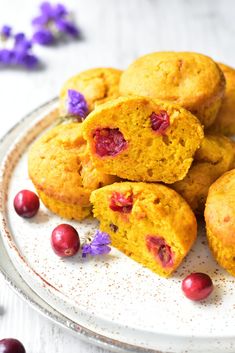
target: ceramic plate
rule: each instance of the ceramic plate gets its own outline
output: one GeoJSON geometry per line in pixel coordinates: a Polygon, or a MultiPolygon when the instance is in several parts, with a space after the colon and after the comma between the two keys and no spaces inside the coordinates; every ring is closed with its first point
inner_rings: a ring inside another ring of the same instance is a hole
{"type": "MultiPolygon", "coordinates": [[[[82,259],[80,253],[69,259],[62,259],[56,256],[50,247],[50,235],[55,226],[65,221],[54,215],[41,205],[40,210],[34,218],[27,220],[20,218],[13,209],[13,198],[20,189],[34,189],[27,173],[27,152],[30,145],[34,140],[55,122],[57,99],[35,111],[18,124],[1,142],[0,209],[0,227],[2,240],[7,254],[3,255],[11,268],[13,262],[17,272],[14,276],[13,271],[4,275],[17,287],[19,283],[19,274],[24,279],[23,284],[28,302],[35,302],[40,311],[44,312],[51,307],[50,316],[56,321],[107,347],[132,351],[178,352],[235,352],[235,346],[235,308],[234,289],[235,279],[219,268],[212,258],[208,249],[203,224],[200,225],[198,240],[186,260],[170,279],[161,278],[113,248],[110,254],[101,257],[82,259]],[[192,302],[185,298],[181,291],[181,281],[189,272],[207,272],[213,279],[216,288],[208,300],[198,303],[192,302]]],[[[93,218],[80,222],[68,222],[77,228],[82,239],[97,229],[98,223],[93,218]]],[[[4,273],[9,270],[1,259],[4,273]]]]}

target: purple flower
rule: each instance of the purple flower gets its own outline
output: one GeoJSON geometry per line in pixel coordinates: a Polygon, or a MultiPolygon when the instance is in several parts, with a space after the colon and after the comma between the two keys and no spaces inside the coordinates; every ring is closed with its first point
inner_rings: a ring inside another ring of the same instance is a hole
{"type": "Polygon", "coordinates": [[[35,67],[37,66],[39,61],[38,61],[37,57],[31,54],[30,51],[32,47],[32,42],[26,38],[25,34],[23,33],[19,33],[15,35],[15,41],[13,50],[14,52],[14,64],[18,65],[23,66],[30,69],[35,67]]]}
{"type": "Polygon", "coordinates": [[[41,28],[43,29],[40,29],[33,34],[33,39],[32,37],[33,42],[43,45],[49,45],[53,43],[55,39],[53,35],[48,29],[44,28],[41,28]]]}
{"type": "Polygon", "coordinates": [[[98,255],[106,254],[110,252],[111,250],[112,249],[108,246],[111,242],[109,234],[97,230],[95,233],[93,240],[89,243],[83,245],[82,250],[82,257],[84,258],[89,254],[93,256],[98,255]]]}
{"type": "Polygon", "coordinates": [[[52,5],[48,2],[43,2],[42,4],[41,2],[40,8],[39,6],[41,14],[37,17],[36,17],[32,20],[32,24],[36,26],[42,26],[48,24],[49,21],[53,19],[53,12],[52,5]]]}
{"type": "Polygon", "coordinates": [[[40,6],[40,15],[32,20],[32,24],[37,26],[39,25],[40,26],[47,25],[49,21],[54,21],[68,15],[68,12],[65,6],[61,4],[59,4],[53,5],[48,2],[43,2],[40,6]]]}
{"type": "Polygon", "coordinates": [[[59,19],[63,17],[68,15],[68,11],[64,5],[59,3],[54,6],[53,11],[54,18],[58,18],[59,19]]]}
{"type": "Polygon", "coordinates": [[[4,38],[4,39],[8,39],[11,35],[12,29],[10,26],[6,25],[4,25],[0,31],[0,36],[4,38]]]}
{"type": "Polygon", "coordinates": [[[14,36],[10,33],[10,37],[14,39],[12,48],[8,49],[0,49],[0,64],[2,64],[5,66],[22,66],[29,69],[34,68],[37,66],[39,61],[37,57],[31,53],[32,46],[32,42],[26,38],[25,34],[23,33],[18,33],[14,36]]]}
{"type": "Polygon", "coordinates": [[[56,38],[58,38],[64,35],[68,35],[76,39],[79,36],[80,32],[76,25],[68,18],[69,13],[65,6],[59,3],[54,5],[48,2],[43,2],[40,6],[40,15],[33,19],[32,24],[36,27],[36,31],[32,39],[39,44],[44,45],[52,44],[56,38]],[[48,32],[42,32],[46,30],[48,32]],[[50,32],[50,37],[48,36],[50,32]]]}
{"type": "Polygon", "coordinates": [[[13,50],[7,49],[1,49],[0,52],[0,65],[1,63],[5,65],[6,65],[10,64],[13,60],[14,56],[14,54],[13,50]]]}
{"type": "Polygon", "coordinates": [[[14,50],[18,52],[22,52],[24,53],[28,51],[32,48],[32,41],[27,39],[24,33],[19,33],[15,35],[15,37],[14,50]]]}
{"type": "Polygon", "coordinates": [[[88,110],[88,106],[84,96],[79,92],[75,90],[69,89],[68,92],[68,99],[67,104],[68,112],[70,115],[77,116],[81,117],[83,120],[87,116],[88,110]]]}
{"type": "Polygon", "coordinates": [[[71,36],[71,37],[78,38],[80,34],[80,32],[76,25],[71,22],[67,21],[69,20],[60,19],[55,22],[57,23],[55,23],[60,32],[62,32],[71,36]]]}
{"type": "Polygon", "coordinates": [[[34,55],[26,53],[22,54],[24,55],[16,55],[15,58],[15,63],[21,66],[24,66],[25,68],[32,69],[38,66],[39,61],[37,57],[34,55]]]}

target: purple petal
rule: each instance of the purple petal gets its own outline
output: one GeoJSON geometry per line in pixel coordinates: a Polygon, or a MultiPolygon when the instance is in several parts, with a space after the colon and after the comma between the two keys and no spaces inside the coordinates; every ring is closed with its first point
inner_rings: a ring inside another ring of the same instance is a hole
{"type": "Polygon", "coordinates": [[[11,36],[12,28],[10,26],[6,25],[4,25],[0,31],[0,33],[3,37],[8,38],[11,36]]]}
{"type": "Polygon", "coordinates": [[[32,25],[40,27],[46,25],[48,23],[49,19],[49,17],[48,16],[43,14],[43,15],[36,17],[32,20],[32,25]]]}
{"type": "Polygon", "coordinates": [[[33,69],[38,66],[39,61],[37,57],[34,55],[30,54],[26,54],[25,56],[21,58],[21,65],[29,69],[33,69]]]}
{"type": "Polygon", "coordinates": [[[68,15],[68,12],[66,8],[63,4],[58,3],[58,4],[55,5],[53,9],[53,17],[56,19],[58,19],[64,16],[68,15]]]}
{"type": "Polygon", "coordinates": [[[53,6],[49,3],[51,2],[43,2],[42,4],[41,2],[40,8],[41,14],[51,17],[53,14],[53,6]]]}
{"type": "Polygon", "coordinates": [[[85,118],[88,112],[88,108],[87,103],[84,96],[79,92],[78,92],[75,90],[68,90],[68,113],[72,115],[79,116],[83,118],[85,118]]]}
{"type": "Polygon", "coordinates": [[[55,23],[59,31],[63,33],[67,34],[74,38],[78,38],[80,34],[80,32],[76,25],[74,23],[70,22],[67,20],[61,19],[57,19],[55,23]]]}
{"type": "Polygon", "coordinates": [[[15,44],[16,44],[23,41],[23,39],[24,41],[26,37],[24,33],[20,32],[21,33],[18,33],[14,36],[15,40],[15,44]]]}
{"type": "Polygon", "coordinates": [[[90,244],[84,244],[82,248],[82,257],[85,258],[88,253],[89,255],[91,251],[91,247],[90,244]]]}
{"type": "Polygon", "coordinates": [[[33,39],[32,37],[33,42],[34,42],[41,45],[49,45],[53,43],[55,39],[52,33],[47,29],[40,29],[33,34],[33,39]]]}
{"type": "Polygon", "coordinates": [[[23,54],[28,52],[32,47],[32,42],[26,39],[21,41],[15,42],[14,49],[14,51],[20,54],[22,53],[23,54]]]}
{"type": "Polygon", "coordinates": [[[20,33],[16,34],[14,38],[15,38],[14,49],[14,50],[22,52],[22,51],[25,52],[31,49],[32,48],[32,44],[31,40],[28,40],[25,35],[24,33],[20,33]]]}
{"type": "Polygon", "coordinates": [[[0,52],[0,63],[4,64],[4,65],[8,64],[6,65],[12,64],[12,62],[14,58],[14,52],[12,50],[6,49],[1,49],[0,52]]]}
{"type": "Polygon", "coordinates": [[[111,250],[111,248],[105,245],[99,246],[95,246],[91,245],[91,248],[90,255],[94,256],[97,255],[101,255],[109,253],[111,250]]]}
{"type": "Polygon", "coordinates": [[[16,65],[23,66],[26,68],[30,69],[34,68],[38,65],[39,61],[37,57],[36,56],[24,51],[14,51],[14,57],[12,63],[12,64],[16,65]]]}
{"type": "Polygon", "coordinates": [[[52,5],[48,2],[42,2],[40,6],[40,15],[34,18],[33,17],[32,24],[35,26],[42,26],[47,25],[49,21],[53,19],[53,9],[52,5]]]}
{"type": "Polygon", "coordinates": [[[92,242],[92,245],[107,245],[111,243],[111,240],[109,234],[108,234],[104,232],[100,232],[102,231],[97,230],[95,234],[95,236],[92,242]]]}

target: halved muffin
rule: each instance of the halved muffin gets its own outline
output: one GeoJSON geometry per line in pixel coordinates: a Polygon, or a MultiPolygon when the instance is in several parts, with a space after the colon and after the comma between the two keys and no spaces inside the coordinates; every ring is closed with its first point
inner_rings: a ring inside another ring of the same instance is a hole
{"type": "Polygon", "coordinates": [[[166,277],[170,275],[180,264],[191,248],[196,238],[197,230],[197,223],[194,215],[190,208],[183,198],[173,190],[164,185],[158,184],[126,182],[110,184],[91,193],[91,201],[93,205],[93,212],[100,222],[100,228],[111,235],[112,245],[123,252],[128,256],[160,275],[166,277]]]}

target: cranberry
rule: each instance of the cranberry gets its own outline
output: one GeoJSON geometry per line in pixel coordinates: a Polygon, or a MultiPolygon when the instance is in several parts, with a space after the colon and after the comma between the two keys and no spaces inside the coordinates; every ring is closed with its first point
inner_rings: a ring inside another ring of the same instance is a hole
{"type": "Polygon", "coordinates": [[[196,301],[201,300],[206,298],[210,295],[213,290],[213,283],[211,279],[207,274],[201,273],[192,273],[185,278],[182,283],[182,289],[186,297],[192,300],[196,301]]]}
{"type": "Polygon", "coordinates": [[[20,190],[22,191],[18,192],[14,199],[14,207],[17,214],[22,217],[26,218],[30,218],[34,216],[38,211],[40,205],[39,198],[35,193],[29,190],[20,190]]]}
{"type": "Polygon", "coordinates": [[[134,196],[130,195],[127,197],[126,197],[122,194],[118,192],[113,192],[111,197],[109,206],[113,211],[117,211],[123,213],[130,213],[132,209],[133,205],[133,197],[134,196]]]}
{"type": "Polygon", "coordinates": [[[160,262],[163,267],[169,267],[173,265],[173,254],[171,250],[171,248],[165,241],[162,237],[158,237],[149,235],[146,238],[146,244],[148,249],[155,257],[160,262]]]}
{"type": "Polygon", "coordinates": [[[21,342],[16,339],[12,338],[8,338],[0,340],[0,353],[24,353],[26,352],[24,347],[21,342]]]}
{"type": "Polygon", "coordinates": [[[80,247],[80,241],[79,236],[75,228],[68,224],[61,224],[54,229],[51,236],[51,244],[54,251],[57,255],[63,257],[67,257],[75,255],[78,251],[80,247]]]}
{"type": "Polygon", "coordinates": [[[102,128],[104,129],[99,129],[95,130],[93,136],[95,144],[95,148],[96,152],[100,157],[109,156],[115,156],[127,147],[127,143],[123,135],[119,129],[117,128],[112,129],[110,128],[102,128]]]}
{"type": "Polygon", "coordinates": [[[170,120],[169,116],[167,112],[163,110],[162,110],[158,113],[153,112],[150,116],[151,124],[152,129],[161,135],[164,135],[165,131],[170,125],[170,120]]]}

